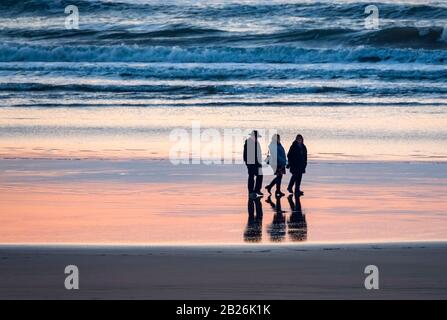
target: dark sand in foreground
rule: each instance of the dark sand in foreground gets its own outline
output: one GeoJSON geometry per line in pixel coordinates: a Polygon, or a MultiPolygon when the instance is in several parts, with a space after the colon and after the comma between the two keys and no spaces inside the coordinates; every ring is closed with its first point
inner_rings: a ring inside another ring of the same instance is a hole
{"type": "Polygon", "coordinates": [[[447,244],[443,242],[413,242],[388,244],[322,244],[239,246],[156,246],[152,247],[124,246],[0,246],[0,299],[81,299],[237,299],[405,299],[447,299],[447,244]],[[364,267],[371,264],[378,265],[380,272],[380,290],[366,290],[364,286],[364,267]],[[80,272],[80,289],[69,291],[64,288],[64,267],[71,264],[77,265],[80,272]]]}

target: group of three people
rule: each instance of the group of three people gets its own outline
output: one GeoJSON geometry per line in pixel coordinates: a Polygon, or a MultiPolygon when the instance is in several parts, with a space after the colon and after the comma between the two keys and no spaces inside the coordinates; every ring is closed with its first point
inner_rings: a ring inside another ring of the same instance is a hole
{"type": "MultiPolygon", "coordinates": [[[[273,134],[269,149],[268,164],[272,167],[275,177],[265,188],[270,195],[273,187],[276,185],[276,189],[275,196],[279,197],[285,195],[281,191],[281,184],[283,175],[286,174],[287,167],[292,175],[288,185],[287,192],[294,193],[299,196],[304,194],[300,189],[302,176],[306,171],[307,163],[307,149],[304,143],[303,136],[298,133],[286,156],[285,150],[281,143],[280,134],[273,134]]],[[[262,165],[262,152],[260,144],[258,140],[261,136],[257,130],[253,130],[244,145],[244,161],[247,167],[248,173],[248,190],[250,197],[262,197],[263,193],[261,191],[263,178],[262,165]]]]}

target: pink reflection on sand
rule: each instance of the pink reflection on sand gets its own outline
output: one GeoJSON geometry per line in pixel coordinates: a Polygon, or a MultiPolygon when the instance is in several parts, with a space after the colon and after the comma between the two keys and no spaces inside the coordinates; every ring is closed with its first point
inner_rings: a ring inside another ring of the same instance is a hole
{"type": "MultiPolygon", "coordinates": [[[[0,196],[1,211],[0,218],[0,243],[239,243],[243,242],[248,219],[245,185],[221,184],[217,185],[193,183],[187,184],[157,183],[122,184],[118,183],[77,183],[66,184],[47,184],[3,187],[0,196]]],[[[391,186],[335,184],[309,184],[305,189],[306,195],[301,198],[302,209],[307,221],[306,235],[300,239],[310,242],[342,242],[410,240],[446,240],[447,228],[445,185],[423,186],[391,186]]],[[[261,243],[269,243],[272,239],[270,229],[275,217],[275,211],[263,198],[261,202],[263,211],[261,243]]],[[[287,199],[283,196],[281,203],[285,221],[289,221],[292,212],[287,199]]],[[[282,243],[295,240],[288,231],[289,226],[285,223],[284,236],[280,236],[282,243]]]]}

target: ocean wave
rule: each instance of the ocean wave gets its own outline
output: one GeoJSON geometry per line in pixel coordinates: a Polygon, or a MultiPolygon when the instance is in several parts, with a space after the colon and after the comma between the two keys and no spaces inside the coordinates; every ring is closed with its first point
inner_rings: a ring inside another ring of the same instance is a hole
{"type": "Polygon", "coordinates": [[[26,83],[0,83],[0,91],[15,92],[21,92],[58,91],[63,92],[128,93],[134,94],[143,93],[150,94],[144,98],[159,98],[165,96],[179,95],[186,96],[228,95],[234,96],[241,95],[247,96],[256,95],[269,95],[273,96],[284,95],[309,94],[339,94],[360,95],[360,94],[385,96],[390,95],[416,95],[420,94],[429,95],[434,94],[439,95],[443,95],[447,94],[447,86],[418,86],[413,84],[407,85],[393,86],[389,85],[383,86],[348,85],[314,84],[300,84],[284,86],[273,86],[268,84],[264,85],[262,83],[256,84],[205,84],[198,82],[193,85],[189,84],[182,85],[172,84],[159,85],[155,84],[151,85],[147,84],[143,85],[125,84],[63,84],[37,83],[30,82],[26,83]]]}
{"type": "Polygon", "coordinates": [[[253,34],[249,32],[230,32],[216,28],[207,28],[183,24],[172,24],[148,30],[131,30],[112,27],[99,30],[85,28],[81,30],[72,31],[42,28],[38,29],[4,28],[0,31],[0,38],[17,43],[17,39],[37,41],[57,41],[59,45],[137,45],[141,47],[148,46],[178,46],[182,47],[203,46],[213,47],[218,46],[256,47],[271,45],[291,45],[303,47],[309,47],[330,48],[342,45],[348,47],[363,45],[374,47],[409,48],[418,49],[447,49],[447,28],[437,27],[391,26],[377,30],[372,30],[345,28],[297,28],[285,31],[281,31],[253,34]]]}
{"type": "Polygon", "coordinates": [[[237,63],[339,63],[362,62],[382,62],[444,64],[447,60],[447,50],[425,50],[421,49],[415,50],[395,48],[371,48],[367,47],[316,49],[281,45],[250,48],[228,47],[177,47],[125,45],[103,46],[52,46],[17,44],[0,44],[0,61],[4,62],[23,61],[70,62],[176,62],[191,63],[195,62],[214,63],[232,62],[237,63]]]}
{"type": "Polygon", "coordinates": [[[447,42],[445,36],[446,28],[436,27],[428,27],[424,28],[410,27],[392,27],[360,34],[352,37],[350,41],[353,44],[369,45],[379,47],[417,48],[436,49],[447,49],[447,42]]]}
{"type": "Polygon", "coordinates": [[[51,103],[34,101],[30,103],[20,103],[16,102],[9,104],[9,107],[25,108],[32,107],[58,108],[62,107],[67,108],[102,108],[113,107],[136,108],[161,107],[171,107],[175,108],[190,107],[261,107],[310,107],[314,106],[319,107],[348,107],[352,106],[359,107],[381,107],[385,108],[392,107],[407,107],[410,105],[414,107],[443,107],[447,106],[447,102],[426,102],[428,103],[414,101],[396,102],[382,102],[378,101],[370,102],[348,101],[268,101],[262,100],[250,102],[240,98],[240,100],[224,101],[200,102],[195,101],[188,103],[183,101],[172,103],[166,102],[162,103],[158,102],[150,102],[150,100],[145,100],[144,103],[120,102],[107,102],[101,101],[101,103],[97,102],[53,102],[51,103]]]}
{"type": "MultiPolygon", "coordinates": [[[[182,1],[156,0],[147,2],[127,0],[108,1],[72,0],[2,0],[0,4],[0,15],[3,19],[0,28],[0,41],[4,43],[22,43],[51,46],[84,46],[83,50],[89,50],[88,46],[106,46],[105,50],[113,49],[121,45],[130,47],[137,44],[136,51],[147,50],[156,47],[208,47],[221,47],[248,48],[272,46],[283,46],[321,48],[329,48],[365,46],[382,48],[447,49],[447,28],[444,23],[447,18],[447,5],[438,2],[422,5],[399,3],[376,3],[380,11],[380,30],[368,30],[364,28],[365,8],[367,4],[363,1],[355,2],[322,1],[314,2],[270,2],[262,0],[238,3],[234,1],[182,1]],[[80,8],[80,30],[65,30],[64,21],[64,7],[73,3],[80,8]],[[23,24],[16,18],[26,18],[23,24]]],[[[136,53],[139,61],[150,61],[136,53]]],[[[94,61],[69,58],[69,61],[94,61]]],[[[100,61],[118,61],[105,59],[100,61]]]]}
{"type": "Polygon", "coordinates": [[[412,81],[447,81],[447,66],[443,65],[409,64],[372,64],[358,63],[348,64],[247,64],[221,63],[217,64],[201,63],[126,63],[106,62],[102,63],[86,62],[7,62],[0,64],[0,76],[8,78],[12,77],[27,80],[38,77],[43,79],[60,78],[72,78],[76,77],[84,79],[96,78],[100,79],[119,78],[125,81],[132,80],[191,80],[216,81],[239,80],[260,80],[264,79],[277,80],[295,80],[369,79],[375,79],[385,81],[407,80],[412,81]]]}
{"type": "MultiPolygon", "coordinates": [[[[285,1],[281,2],[260,1],[252,3],[236,1],[185,0],[181,1],[167,0],[155,0],[146,2],[138,1],[127,1],[119,0],[115,1],[67,0],[1,0],[0,5],[0,12],[5,15],[18,14],[47,14],[60,13],[61,9],[68,5],[76,5],[82,11],[88,14],[93,14],[111,10],[120,14],[129,12],[144,15],[152,14],[153,12],[164,13],[176,12],[193,17],[219,17],[223,18],[254,17],[260,18],[276,16],[292,16],[313,17],[318,16],[356,18],[363,13],[365,7],[370,4],[363,1],[355,2],[322,1],[310,2],[305,1],[300,2],[285,1]]],[[[398,2],[394,3],[380,1],[372,3],[380,8],[381,17],[388,19],[406,18],[447,19],[447,5],[441,2],[428,4],[419,4],[398,2]]]]}
{"type": "Polygon", "coordinates": [[[223,42],[227,42],[231,38],[233,43],[239,41],[241,37],[233,37],[228,33],[217,29],[196,27],[183,24],[174,24],[148,30],[128,30],[124,28],[111,27],[98,30],[91,28],[86,28],[78,30],[67,30],[60,28],[49,28],[43,27],[39,29],[6,28],[0,29],[0,39],[11,41],[26,40],[57,43],[61,45],[80,44],[86,45],[90,44],[105,45],[127,44],[128,45],[196,45],[223,42]]]}
{"type": "Polygon", "coordinates": [[[365,45],[373,47],[383,47],[424,49],[447,49],[447,27],[425,27],[403,26],[392,26],[374,30],[343,28],[298,29],[285,32],[280,32],[269,34],[259,34],[255,36],[243,37],[233,37],[232,41],[245,43],[250,41],[270,43],[301,43],[312,42],[327,47],[331,45],[365,45]]]}

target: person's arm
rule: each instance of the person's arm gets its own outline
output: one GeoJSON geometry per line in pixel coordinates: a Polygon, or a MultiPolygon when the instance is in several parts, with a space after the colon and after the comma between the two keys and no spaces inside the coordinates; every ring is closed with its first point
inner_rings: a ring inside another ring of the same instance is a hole
{"type": "Polygon", "coordinates": [[[262,166],[263,159],[262,158],[262,150],[259,142],[257,140],[256,144],[257,148],[256,158],[256,162],[257,164],[262,166]]]}
{"type": "Polygon", "coordinates": [[[304,144],[304,168],[308,167],[307,166],[307,148],[304,144]]]}
{"type": "Polygon", "coordinates": [[[283,167],[284,166],[287,164],[287,159],[284,147],[281,144],[280,147],[280,155],[283,167]]]}
{"type": "Polygon", "coordinates": [[[291,145],[287,154],[287,163],[286,168],[290,168],[290,166],[292,162],[292,152],[293,144],[292,147],[291,145]]]}
{"type": "Polygon", "coordinates": [[[292,144],[289,150],[288,157],[290,167],[291,166],[293,166],[297,164],[298,158],[298,149],[297,151],[298,146],[296,144],[292,144]]]}
{"type": "Polygon", "coordinates": [[[247,139],[244,144],[243,157],[244,163],[247,164],[247,139]]]}

